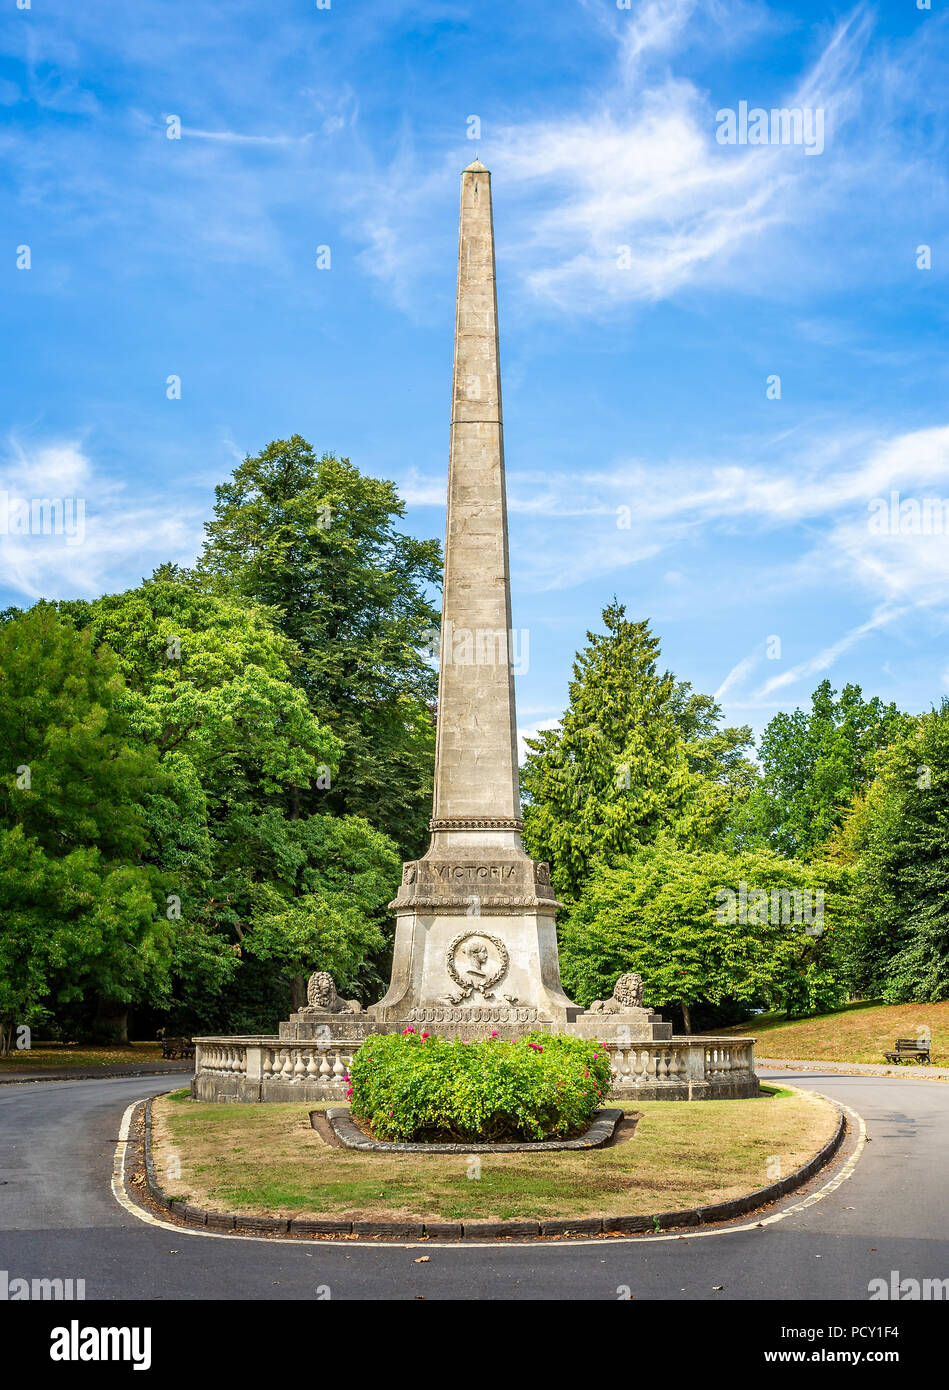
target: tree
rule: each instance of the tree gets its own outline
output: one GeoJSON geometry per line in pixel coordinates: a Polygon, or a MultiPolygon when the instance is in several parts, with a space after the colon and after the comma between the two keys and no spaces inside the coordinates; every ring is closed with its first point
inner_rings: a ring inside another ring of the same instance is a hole
{"type": "Polygon", "coordinates": [[[399,880],[399,862],[394,845],[360,818],[301,812],[301,798],[312,790],[312,804],[327,805],[320,789],[339,765],[341,741],[314,717],[304,692],[291,679],[301,657],[293,642],[275,627],[269,613],[245,599],[210,591],[188,573],[164,566],[135,590],[69,608],[75,621],[87,624],[94,640],[113,649],[129,684],[124,697],[130,721],[158,750],[175,788],[175,797],[149,801],[150,851],[182,913],[174,963],[176,1015],[202,1026],[205,1017],[227,1027],[228,1013],[212,999],[242,961],[254,984],[231,991],[240,1027],[267,1028],[294,992],[299,1005],[303,973],[315,965],[373,979],[373,964],[365,952],[385,953],[384,909],[399,880]],[[310,958],[282,948],[274,923],[303,943],[297,925],[308,912],[310,958]],[[337,923],[336,935],[315,929],[322,909],[337,923]],[[270,985],[256,978],[255,962],[266,962],[270,985]]]}
{"type": "Polygon", "coordinates": [[[363,816],[412,854],[424,848],[431,801],[434,748],[433,708],[438,678],[426,660],[439,617],[426,596],[426,587],[441,582],[440,548],[436,540],[419,541],[398,531],[395,524],[406,510],[392,483],[363,477],[347,460],[316,453],[299,435],[269,444],[258,456],[246,458],[227,483],[216,488],[216,504],[197,572],[217,588],[264,606],[301,655],[292,677],[305,693],[315,718],[332,729],[344,746],[337,775],[325,795],[302,796],[300,808],[363,816]]]}
{"type": "Polygon", "coordinates": [[[835,846],[840,855],[856,854],[857,897],[863,930],[851,942],[847,965],[868,991],[880,991],[889,1002],[932,1002],[949,998],[949,701],[944,699],[939,709],[916,718],[880,759],[878,777],[862,802],[858,802],[835,846]]]}
{"type": "Polygon", "coordinates": [[[289,856],[283,856],[288,868],[277,882],[267,884],[255,895],[255,908],[246,947],[253,957],[276,962],[295,985],[293,1004],[298,1009],[304,1002],[305,976],[315,962],[333,973],[340,989],[361,994],[384,983],[371,963],[387,947],[387,904],[396,891],[401,873],[401,862],[392,842],[357,817],[318,816],[287,823],[289,856]]]}
{"type": "Polygon", "coordinates": [[[0,1009],[23,1023],[43,1015],[48,999],[61,1002],[97,995],[101,1030],[124,1042],[124,1016],[130,1002],[147,991],[166,989],[171,953],[170,922],[158,912],[160,896],[152,871],[142,861],[148,838],[144,802],[169,790],[155,752],[137,740],[122,705],[124,687],[115,657],[63,622],[50,604],[41,604],[0,624],[0,1009]]]}
{"type": "Polygon", "coordinates": [[[860,686],[847,684],[838,699],[828,680],[823,682],[813,694],[811,711],[799,709],[774,716],[764,731],[759,750],[763,781],[752,793],[740,818],[739,840],[747,844],[766,844],[785,855],[807,857],[818,850],[841,823],[855,795],[872,781],[876,755],[906,727],[907,719],[894,704],[885,705],[878,697],[865,701],[860,686]]]}
{"type": "Polygon", "coordinates": [[[614,603],[603,612],[605,634],[587,633],[589,645],[577,656],[569,689],[570,702],[559,727],[528,741],[529,752],[521,776],[526,797],[525,834],[530,854],[552,862],[553,880],[560,895],[575,897],[597,858],[607,862],[655,840],[662,831],[672,831],[685,843],[712,843],[721,830],[731,806],[740,751],[750,740],[750,730],[717,731],[718,707],[707,697],[691,693],[691,687],[657,671],[660,647],[647,622],[628,622],[624,607],[614,603]]]}
{"type": "Polygon", "coordinates": [[[744,754],[754,744],[751,726],[721,727],[722,709],[714,698],[694,691],[689,681],[677,681],[670,700],[670,709],[684,739],[686,755],[690,771],[705,778],[708,782],[726,787],[733,807],[746,799],[758,782],[758,769],[744,754]]]}
{"type": "Polygon", "coordinates": [[[841,995],[828,962],[828,938],[845,912],[841,871],[782,860],[770,852],[690,851],[665,837],[611,864],[598,863],[562,929],[561,969],[567,991],[583,1005],[609,994],[619,973],[632,969],[642,973],[646,1003],[657,1008],[674,1005],[682,1009],[686,1030],[691,1031],[691,1011],[696,1005],[735,1000],[747,1006],[762,1002],[781,1007],[790,1015],[836,1004],[841,995]]]}

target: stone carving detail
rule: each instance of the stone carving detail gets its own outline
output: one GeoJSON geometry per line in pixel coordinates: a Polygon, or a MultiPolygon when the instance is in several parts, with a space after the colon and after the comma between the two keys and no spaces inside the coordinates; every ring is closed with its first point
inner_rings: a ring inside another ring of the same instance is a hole
{"type": "MultiPolygon", "coordinates": [[[[389,906],[396,912],[430,910],[445,914],[469,917],[473,915],[470,910],[470,896],[453,900],[446,897],[420,897],[401,901],[397,899],[389,906]]],[[[481,901],[478,915],[507,916],[511,908],[542,909],[546,912],[559,906],[547,898],[499,895],[492,898],[484,897],[481,901]]]]}
{"type": "Polygon", "coordinates": [[[413,1007],[407,1015],[409,1023],[464,1023],[468,1024],[511,1023],[535,1023],[540,1015],[538,1009],[531,1007],[508,1007],[504,1005],[494,1005],[482,1007],[457,1007],[438,1005],[431,1007],[413,1007]]]}
{"type": "Polygon", "coordinates": [[[643,982],[641,976],[634,972],[628,972],[620,975],[615,985],[612,997],[608,1000],[596,1000],[590,1005],[589,1013],[614,1014],[643,1007],[643,982]]]}
{"type": "Polygon", "coordinates": [[[430,831],[459,830],[515,830],[519,832],[523,830],[523,822],[522,818],[504,817],[483,817],[478,819],[468,818],[445,818],[431,819],[429,825],[430,831]]]}
{"type": "Polygon", "coordinates": [[[327,971],[315,971],[309,978],[307,989],[308,1008],[301,1012],[335,1013],[361,1013],[361,1004],[355,1000],[343,1000],[338,996],[332,974],[327,971]]]}
{"type": "MultiPolygon", "coordinates": [[[[477,992],[489,1003],[497,1000],[493,990],[505,976],[509,967],[509,955],[503,940],[484,931],[470,930],[457,934],[450,943],[446,955],[446,969],[451,979],[458,987],[459,993],[448,995],[445,1002],[457,1006],[477,992]]],[[[505,995],[506,1002],[517,1004],[516,997],[505,995]]]]}

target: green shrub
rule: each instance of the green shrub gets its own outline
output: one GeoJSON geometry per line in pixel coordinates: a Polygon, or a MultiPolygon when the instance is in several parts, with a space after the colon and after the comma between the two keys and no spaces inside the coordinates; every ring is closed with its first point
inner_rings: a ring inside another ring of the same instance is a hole
{"type": "Polygon", "coordinates": [[[535,1141],[572,1135],[586,1128],[607,1094],[611,1083],[609,1055],[601,1044],[572,1037],[534,1033],[512,1040],[494,1038],[469,1042],[406,1030],[403,1034],[368,1036],[351,1063],[349,1095],[354,1116],[379,1140],[477,1142],[535,1141]]]}

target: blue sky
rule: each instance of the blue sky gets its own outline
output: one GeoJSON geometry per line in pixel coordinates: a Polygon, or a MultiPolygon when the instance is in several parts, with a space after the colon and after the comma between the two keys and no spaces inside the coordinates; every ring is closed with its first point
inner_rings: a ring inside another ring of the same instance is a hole
{"type": "Polygon", "coordinates": [[[515,623],[530,632],[530,669],[517,679],[520,726],[549,724],[563,710],[573,654],[614,594],[655,627],[667,665],[759,730],[776,711],[804,701],[824,676],[921,710],[949,690],[949,547],[945,528],[871,530],[874,498],[949,498],[949,386],[946,354],[948,0],[843,6],[679,0],[439,3],[212,0],[38,0],[18,11],[10,0],[1,38],[4,371],[0,375],[0,493],[85,499],[85,540],[0,534],[0,605],[129,588],[163,559],[193,560],[214,491],[243,455],[294,431],[401,486],[415,534],[443,535],[459,172],[477,155],[493,170],[515,623]],[[801,144],[719,144],[717,113],[743,103],[824,111],[824,150],[810,157],[801,144]],[[166,399],[168,376],[181,377],[181,400],[166,399]],[[317,247],[330,247],[331,268],[317,269],[317,247]],[[167,139],[169,116],[181,119],[181,139],[167,139]]]}

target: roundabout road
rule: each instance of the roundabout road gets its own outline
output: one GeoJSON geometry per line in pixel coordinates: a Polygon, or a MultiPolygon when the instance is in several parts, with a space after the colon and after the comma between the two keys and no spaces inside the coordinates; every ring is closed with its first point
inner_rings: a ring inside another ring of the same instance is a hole
{"type": "MultiPolygon", "coordinates": [[[[168,1077],[147,1077],[11,1085],[0,1088],[0,1268],[13,1276],[86,1279],[86,1299],[294,1299],[318,1297],[320,1286],[328,1286],[332,1298],[614,1299],[623,1285],[638,1299],[719,1300],[867,1299],[869,1280],[899,1271],[899,1278],[949,1278],[949,1084],[887,1077],[779,1073],[774,1077],[822,1092],[855,1109],[866,1121],[868,1142],[850,1177],[811,1205],[771,1224],[738,1229],[655,1238],[456,1247],[304,1242],[215,1237],[147,1224],[117,1204],[109,1183],[122,1117],[130,1102],[169,1089],[168,1077]]],[[[807,1191],[819,1190],[827,1178],[821,1174],[807,1191]]]]}

